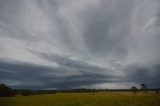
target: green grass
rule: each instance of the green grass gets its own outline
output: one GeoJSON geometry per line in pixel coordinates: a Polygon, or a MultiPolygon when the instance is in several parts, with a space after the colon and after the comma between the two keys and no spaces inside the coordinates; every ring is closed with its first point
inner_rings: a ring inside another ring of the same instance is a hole
{"type": "Polygon", "coordinates": [[[66,93],[48,94],[44,95],[26,96],[20,96],[14,97],[0,98],[0,106],[160,106],[160,95],[157,95],[153,93],[146,94],[142,94],[134,95],[130,93],[126,93],[123,92],[119,93],[95,93],[95,95],[93,95],[90,93],[66,93]]]}

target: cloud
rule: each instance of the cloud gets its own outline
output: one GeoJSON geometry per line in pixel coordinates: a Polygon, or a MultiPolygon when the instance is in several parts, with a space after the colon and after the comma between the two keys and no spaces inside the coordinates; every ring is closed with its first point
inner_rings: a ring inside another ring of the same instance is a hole
{"type": "MultiPolygon", "coordinates": [[[[96,71],[96,68],[92,71],[86,68],[91,69],[88,67],[94,67],[92,66],[87,66],[83,64],[78,68],[77,68],[76,64],[74,67],[74,64],[69,66],[68,64],[64,64],[59,67],[48,67],[40,65],[32,64],[28,63],[24,63],[15,61],[1,61],[0,64],[0,71],[1,75],[0,76],[1,80],[0,81],[8,84],[15,88],[19,87],[20,88],[25,88],[40,89],[54,88],[64,89],[68,88],[79,87],[83,85],[87,85],[100,83],[107,82],[112,82],[112,79],[117,77],[110,75],[103,74],[96,72],[92,72],[94,71],[96,71]],[[75,70],[78,69],[80,70],[75,70]]],[[[101,71],[100,68],[97,68],[98,70],[97,71],[101,71]]]]}
{"type": "Polygon", "coordinates": [[[126,71],[126,75],[127,75],[125,79],[126,80],[129,82],[142,83],[147,83],[149,87],[160,87],[159,85],[160,85],[159,81],[160,73],[159,71],[160,67],[159,63],[155,63],[157,64],[151,64],[147,66],[141,65],[134,65],[127,67],[126,71]]]}
{"type": "Polygon", "coordinates": [[[35,0],[31,1],[21,0],[16,0],[12,1],[6,0],[1,0],[0,3],[0,73],[0,81],[8,83],[8,84],[18,88],[64,88],[88,86],[93,87],[102,87],[107,88],[109,82],[114,88],[122,83],[130,83],[134,84],[142,82],[146,82],[153,87],[157,87],[160,85],[157,80],[159,76],[158,67],[159,62],[160,46],[159,39],[160,41],[159,30],[159,11],[160,3],[156,0],[136,0],[132,1],[124,0],[67,0],[35,0]],[[32,84],[35,81],[37,85],[32,84]]]}

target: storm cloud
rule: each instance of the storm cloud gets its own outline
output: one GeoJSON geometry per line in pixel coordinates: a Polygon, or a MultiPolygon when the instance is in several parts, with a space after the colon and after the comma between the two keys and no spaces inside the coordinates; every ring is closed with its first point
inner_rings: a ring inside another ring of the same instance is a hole
{"type": "Polygon", "coordinates": [[[126,0],[53,0],[13,0],[15,1],[7,0],[1,0],[0,3],[0,83],[5,83],[15,88],[47,89],[59,89],[84,87],[99,88],[129,88],[133,85],[136,85],[140,83],[145,83],[151,87],[160,87],[160,83],[158,79],[160,76],[160,56],[159,58],[160,50],[160,11],[160,2],[157,0],[136,0],[132,1],[126,0]]]}

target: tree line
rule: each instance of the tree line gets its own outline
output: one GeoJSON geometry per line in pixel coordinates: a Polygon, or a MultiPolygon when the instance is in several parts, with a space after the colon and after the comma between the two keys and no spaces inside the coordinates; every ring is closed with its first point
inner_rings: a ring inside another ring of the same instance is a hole
{"type": "Polygon", "coordinates": [[[141,86],[139,90],[136,86],[132,86],[131,89],[90,89],[82,88],[74,89],[58,90],[29,90],[25,89],[27,90],[23,89],[12,89],[6,85],[4,84],[0,84],[0,97],[9,97],[19,95],[25,96],[34,95],[49,94],[54,94],[58,92],[65,93],[84,92],[90,92],[92,93],[105,91],[109,92],[113,92],[114,90],[114,92],[119,91],[117,92],[122,91],[132,91],[135,95],[140,91],[146,94],[149,92],[147,91],[155,91],[158,95],[160,90],[160,89],[149,89],[147,85],[145,84],[141,84],[139,85],[141,86]]]}

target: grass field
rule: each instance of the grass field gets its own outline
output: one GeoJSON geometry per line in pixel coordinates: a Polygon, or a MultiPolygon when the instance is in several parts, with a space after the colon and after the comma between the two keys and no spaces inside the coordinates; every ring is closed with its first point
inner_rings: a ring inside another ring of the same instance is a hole
{"type": "Polygon", "coordinates": [[[118,93],[113,92],[115,93],[108,92],[110,93],[95,93],[94,95],[91,93],[62,93],[50,94],[42,95],[26,96],[8,97],[4,98],[0,98],[0,106],[160,106],[160,95],[156,95],[155,93],[143,94],[134,95],[131,93],[126,93],[122,92],[118,93]]]}

